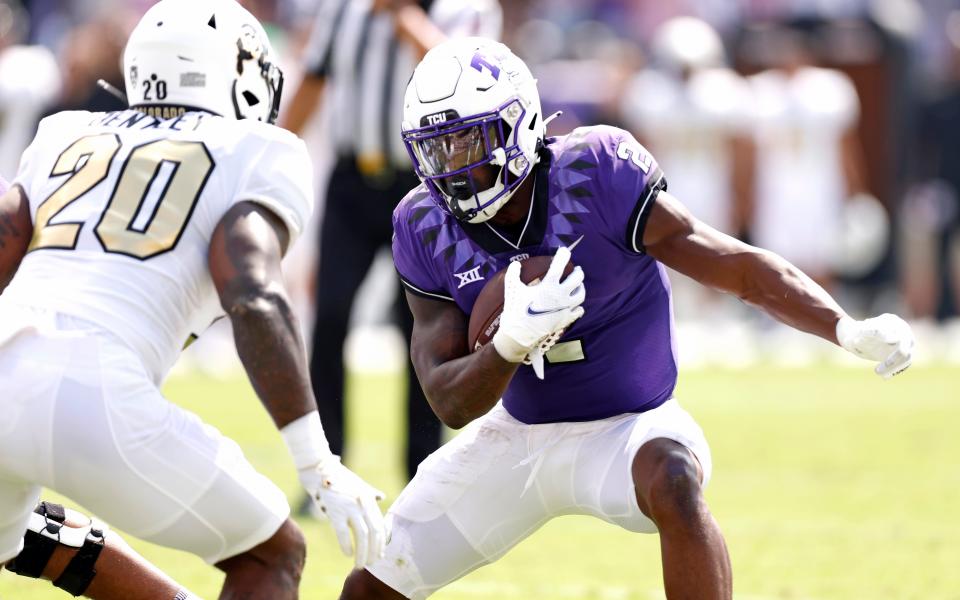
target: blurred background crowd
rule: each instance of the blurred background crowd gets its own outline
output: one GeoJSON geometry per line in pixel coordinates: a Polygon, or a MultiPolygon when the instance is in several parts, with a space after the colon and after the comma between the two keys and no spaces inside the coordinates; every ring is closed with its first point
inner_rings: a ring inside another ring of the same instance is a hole
{"type": "MultiPolygon", "coordinates": [[[[832,291],[855,314],[897,311],[915,322],[931,341],[920,355],[960,360],[960,113],[960,6],[953,0],[506,0],[501,3],[504,41],[526,60],[539,80],[545,112],[564,111],[550,126],[550,134],[563,134],[582,124],[608,123],[629,129],[656,155],[666,173],[670,190],[713,226],[784,255],[832,291]]],[[[10,179],[40,117],[69,108],[104,110],[121,107],[118,100],[94,85],[100,77],[123,89],[120,56],[127,33],[151,1],[137,0],[1,0],[0,5],[0,172],[10,179]]],[[[689,360],[731,360],[730,334],[749,348],[758,339],[777,339],[783,332],[733,303],[688,285],[674,276],[681,333],[694,341],[680,346],[689,360]],[[711,354],[710,343],[724,326],[729,328],[724,345],[711,354]]],[[[253,0],[243,3],[267,24],[292,91],[301,76],[304,52],[322,0],[253,0]]],[[[365,283],[352,320],[375,332],[394,276],[386,256],[365,283]]],[[[331,160],[324,122],[337,116],[322,112],[304,133],[317,162],[318,190],[324,190],[331,160]]],[[[291,270],[295,281],[309,282],[317,246],[305,237],[291,270]]],[[[391,365],[365,337],[353,361],[391,365]]],[[[311,302],[310,284],[303,283],[302,302],[311,302]]],[[[789,338],[791,349],[803,344],[798,336],[789,338]]],[[[349,0],[363,4],[398,0],[349,0]]]]}

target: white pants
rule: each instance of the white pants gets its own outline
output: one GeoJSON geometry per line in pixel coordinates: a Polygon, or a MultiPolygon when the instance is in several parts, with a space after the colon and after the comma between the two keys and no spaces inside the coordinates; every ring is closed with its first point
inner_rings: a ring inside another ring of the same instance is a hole
{"type": "Polygon", "coordinates": [[[70,497],[107,523],[148,541],[196,554],[211,564],[241,553],[271,538],[290,513],[285,496],[273,483],[255,471],[236,444],[191,413],[167,401],[150,380],[137,358],[116,339],[75,318],[46,314],[42,326],[16,329],[0,324],[0,458],[0,563],[19,554],[30,514],[44,486],[70,497]]]}
{"type": "Polygon", "coordinates": [[[672,439],[690,449],[701,464],[705,486],[712,472],[711,453],[699,425],[672,399],[654,410],[589,422],[528,425],[515,420],[500,404],[426,459],[387,514],[393,526],[385,557],[368,569],[376,577],[409,598],[421,599],[481,566],[493,562],[553,517],[569,514],[592,515],[634,532],[655,533],[657,527],[638,508],[631,470],[634,456],[645,442],[658,438],[672,439]]]}

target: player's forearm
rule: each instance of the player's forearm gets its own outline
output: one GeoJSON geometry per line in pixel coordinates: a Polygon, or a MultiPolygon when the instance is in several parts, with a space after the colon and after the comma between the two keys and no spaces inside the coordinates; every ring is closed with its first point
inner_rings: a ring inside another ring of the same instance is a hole
{"type": "Polygon", "coordinates": [[[761,249],[738,255],[735,259],[741,263],[735,268],[742,274],[742,285],[737,295],[746,302],[762,308],[776,319],[799,330],[811,333],[837,344],[836,324],[845,313],[832,297],[819,285],[799,269],[777,254],[761,249]]]}
{"type": "Polygon", "coordinates": [[[409,4],[396,9],[394,16],[397,35],[413,47],[419,61],[427,52],[446,38],[445,34],[432,22],[422,8],[415,4],[409,4]]]}
{"type": "Polygon", "coordinates": [[[11,215],[0,213],[0,294],[4,290],[16,272],[24,254],[23,248],[26,237],[19,229],[11,215]]]}
{"type": "Polygon", "coordinates": [[[449,361],[431,368],[428,374],[420,379],[425,393],[434,411],[444,424],[454,429],[459,429],[479,417],[487,413],[501,398],[519,365],[505,360],[499,356],[492,344],[488,344],[478,352],[449,361]]]}
{"type": "Polygon", "coordinates": [[[16,273],[23,258],[27,251],[33,231],[29,209],[29,205],[25,195],[17,185],[0,196],[0,294],[5,289],[16,273]]]}
{"type": "Polygon", "coordinates": [[[279,429],[317,408],[310,387],[306,356],[297,319],[286,295],[281,289],[259,288],[236,298],[226,307],[233,326],[235,342],[240,359],[258,396],[279,429]]]}

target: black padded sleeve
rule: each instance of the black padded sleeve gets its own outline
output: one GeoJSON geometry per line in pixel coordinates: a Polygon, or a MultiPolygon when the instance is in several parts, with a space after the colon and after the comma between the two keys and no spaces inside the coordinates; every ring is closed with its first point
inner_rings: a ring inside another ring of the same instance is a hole
{"type": "Polygon", "coordinates": [[[83,545],[67,565],[62,573],[53,583],[57,587],[64,590],[74,596],[82,596],[97,573],[95,565],[104,547],[104,535],[102,531],[92,528],[83,545]]]}
{"type": "MultiPolygon", "coordinates": [[[[6,564],[7,569],[22,576],[39,579],[58,544],[57,540],[28,529],[24,536],[24,544],[20,554],[6,564]]],[[[34,512],[43,516],[47,519],[46,530],[50,535],[57,535],[65,520],[65,508],[61,505],[44,501],[39,503],[34,512]]]]}

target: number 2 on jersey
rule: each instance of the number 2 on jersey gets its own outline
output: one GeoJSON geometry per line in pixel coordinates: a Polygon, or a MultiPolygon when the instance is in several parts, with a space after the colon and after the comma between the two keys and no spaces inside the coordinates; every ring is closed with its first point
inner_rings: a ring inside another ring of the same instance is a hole
{"type": "MultiPolygon", "coordinates": [[[[94,229],[97,238],[106,252],[123,254],[140,259],[147,259],[172,249],[182,233],[214,165],[213,161],[202,142],[161,139],[135,147],[125,161],[106,207],[94,229]],[[160,191],[151,214],[141,223],[140,213],[162,171],[166,169],[166,184],[160,191]]],[[[51,172],[51,176],[70,175],[37,209],[34,232],[29,249],[74,249],[83,223],[49,223],[52,219],[73,202],[107,179],[110,166],[122,144],[116,134],[101,134],[80,138],[60,154],[51,172]]]]}
{"type": "Polygon", "coordinates": [[[617,155],[620,159],[627,160],[631,160],[645,174],[649,174],[653,161],[653,157],[642,148],[639,143],[629,143],[625,141],[621,141],[617,148],[617,155]]]}

